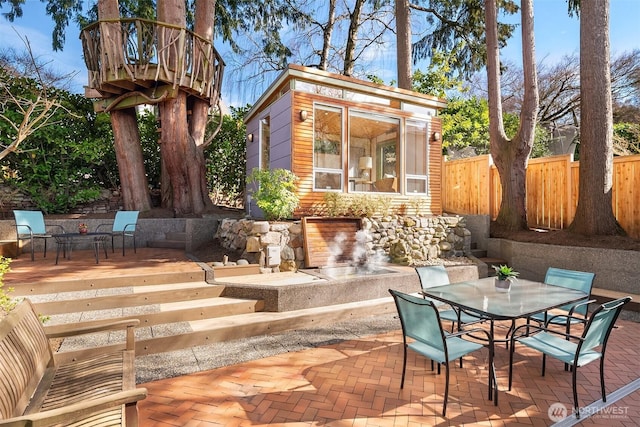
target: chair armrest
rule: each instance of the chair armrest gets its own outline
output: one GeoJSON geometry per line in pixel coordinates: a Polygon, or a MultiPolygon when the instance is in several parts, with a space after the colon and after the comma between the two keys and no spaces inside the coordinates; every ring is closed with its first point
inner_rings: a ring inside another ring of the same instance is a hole
{"type": "Polygon", "coordinates": [[[131,224],[126,224],[123,229],[123,232],[131,231],[135,232],[135,229],[137,225],[137,223],[129,223],[131,224]],[[130,226],[131,228],[132,226],[132,230],[128,230],[130,226]]]}
{"type": "Polygon", "coordinates": [[[145,399],[148,391],[144,388],[136,388],[134,389],[118,392],[111,395],[92,400],[88,400],[78,403],[73,404],[60,408],[27,415],[22,416],[0,421],[0,426],[12,427],[69,425],[71,423],[81,420],[88,419],[98,413],[105,410],[126,404],[133,403],[145,399]]]}
{"type": "MultiPolygon", "coordinates": [[[[528,330],[533,329],[538,332],[542,332],[542,331],[561,336],[567,339],[571,338],[579,341],[582,340],[582,337],[573,335],[553,329],[531,324],[526,324],[518,326],[514,329],[511,335],[511,340],[512,342],[523,336],[528,336],[532,334],[528,330]],[[527,331],[518,335],[517,334],[520,329],[527,329],[527,331]]],[[[564,314],[559,316],[565,316],[564,314]]]]}
{"type": "Polygon", "coordinates": [[[99,232],[100,228],[105,227],[109,227],[109,230],[107,231],[111,232],[113,225],[113,223],[103,223],[101,224],[100,224],[96,227],[95,232],[99,232]]]}
{"type": "MultiPolygon", "coordinates": [[[[588,306],[589,304],[594,303],[597,301],[595,299],[591,299],[591,300],[581,302],[574,305],[572,307],[569,311],[568,315],[575,318],[573,315],[574,312],[576,308],[586,305],[588,306]]],[[[587,316],[585,314],[585,319],[582,319],[583,322],[585,320],[587,316]]],[[[553,316],[556,317],[558,316],[553,316]]]]}
{"type": "Polygon", "coordinates": [[[67,233],[62,225],[54,224],[47,224],[44,226],[48,229],[49,228],[57,228],[62,234],[67,233]]]}
{"type": "Polygon", "coordinates": [[[98,332],[117,330],[126,330],[126,350],[135,350],[135,341],[134,330],[141,322],[137,319],[128,319],[130,320],[108,321],[99,321],[79,328],[72,325],[65,324],[49,326],[44,327],[45,333],[48,339],[70,337],[98,332]]]}

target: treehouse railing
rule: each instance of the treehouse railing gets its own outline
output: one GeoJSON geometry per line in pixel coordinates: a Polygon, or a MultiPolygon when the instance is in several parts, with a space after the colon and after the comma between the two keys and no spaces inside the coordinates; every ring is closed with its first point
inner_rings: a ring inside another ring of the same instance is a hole
{"type": "Polygon", "coordinates": [[[147,89],[155,87],[151,82],[162,82],[187,91],[214,104],[219,100],[224,62],[211,42],[184,28],[160,22],[134,18],[135,19],[102,20],[85,27],[81,33],[85,63],[89,72],[88,87],[97,90],[104,98],[138,89],[147,89]]]}

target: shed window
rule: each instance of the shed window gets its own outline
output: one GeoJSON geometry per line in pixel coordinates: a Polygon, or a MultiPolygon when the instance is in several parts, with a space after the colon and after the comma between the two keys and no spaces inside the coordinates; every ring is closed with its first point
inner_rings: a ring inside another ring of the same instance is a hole
{"type": "Polygon", "coordinates": [[[428,126],[426,122],[416,121],[407,121],[405,128],[406,152],[406,190],[407,194],[426,194],[428,187],[428,126]]]}
{"type": "Polygon", "coordinates": [[[314,161],[314,189],[323,190],[341,190],[343,181],[342,138],[342,109],[333,107],[317,105],[314,108],[314,144],[313,149],[314,153],[313,157],[314,161]]]}

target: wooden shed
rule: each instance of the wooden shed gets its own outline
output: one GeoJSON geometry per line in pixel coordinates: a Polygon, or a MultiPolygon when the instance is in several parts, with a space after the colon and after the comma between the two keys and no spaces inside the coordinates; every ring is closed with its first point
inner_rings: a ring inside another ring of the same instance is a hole
{"type": "MultiPolygon", "coordinates": [[[[294,216],[313,214],[315,206],[321,205],[327,192],[380,195],[388,197],[394,210],[401,213],[418,204],[422,214],[442,214],[441,184],[442,154],[441,121],[437,113],[447,105],[442,99],[410,91],[377,84],[297,65],[290,65],[274,82],[259,99],[245,117],[247,128],[247,174],[255,168],[279,168],[291,170],[298,178],[298,193],[301,203],[294,216]]],[[[260,217],[262,213],[250,200],[247,205],[251,216],[260,217]]]]}

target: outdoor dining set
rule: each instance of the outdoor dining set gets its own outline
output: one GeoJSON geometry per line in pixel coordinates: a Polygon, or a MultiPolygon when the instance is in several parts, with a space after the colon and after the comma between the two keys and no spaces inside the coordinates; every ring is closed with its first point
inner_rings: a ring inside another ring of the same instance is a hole
{"type": "Polygon", "coordinates": [[[449,364],[459,359],[462,369],[462,356],[488,347],[488,398],[498,405],[498,387],[494,363],[496,343],[503,343],[509,351],[509,376],[508,389],[511,390],[514,365],[514,354],[519,346],[524,346],[542,353],[542,373],[544,377],[547,356],[559,360],[572,374],[573,406],[575,417],[581,417],[577,391],[577,369],[596,360],[600,360],[600,380],[602,401],[606,402],[604,375],[604,364],[607,341],[621,310],[631,297],[620,298],[599,305],[589,312],[588,307],[596,302],[590,298],[594,277],[594,273],[555,268],[548,268],[543,283],[518,278],[507,293],[495,287],[495,277],[490,277],[450,284],[446,268],[440,265],[415,267],[423,289],[417,294],[407,294],[391,289],[402,327],[404,343],[404,359],[400,388],[404,387],[408,349],[431,360],[431,368],[434,369],[434,362],[445,367],[445,388],[442,415],[446,415],[449,386],[449,364]],[[447,325],[442,322],[451,322],[450,332],[447,325]],[[499,336],[496,325],[501,325],[499,336]]]}
{"type": "Polygon", "coordinates": [[[73,232],[64,229],[63,225],[55,224],[46,224],[42,211],[14,210],[13,213],[15,218],[17,241],[29,241],[32,262],[34,258],[34,244],[37,239],[44,242],[44,257],[46,257],[48,239],[54,239],[56,246],[56,259],[54,263],[58,264],[59,256],[61,249],[64,257],[70,260],[74,244],[83,241],[88,242],[93,248],[96,263],[99,263],[100,247],[104,252],[105,258],[108,257],[105,243],[110,236],[112,252],[114,252],[114,239],[118,237],[122,238],[122,252],[125,256],[125,238],[130,237],[133,241],[134,252],[136,252],[136,245],[135,234],[139,211],[117,211],[113,222],[98,225],[94,231],[90,231],[85,223],[80,223],[77,231],[73,232]]]}

